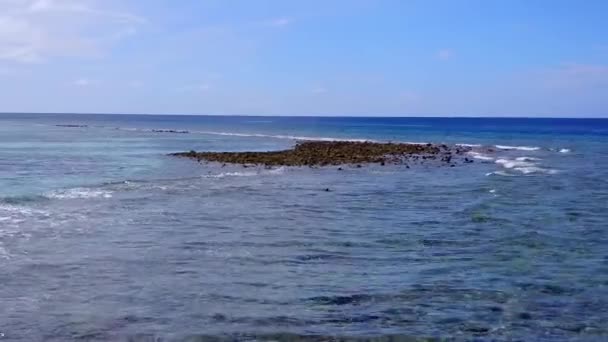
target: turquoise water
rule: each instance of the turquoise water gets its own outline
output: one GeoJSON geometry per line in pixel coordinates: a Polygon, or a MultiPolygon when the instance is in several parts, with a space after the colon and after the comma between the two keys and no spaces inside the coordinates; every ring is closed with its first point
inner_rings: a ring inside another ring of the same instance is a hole
{"type": "Polygon", "coordinates": [[[334,118],[140,116],[2,114],[0,124],[0,341],[126,340],[130,338],[178,340],[216,336],[301,336],[343,336],[351,338],[376,336],[427,337],[470,340],[562,340],[601,341],[608,338],[608,120],[538,119],[334,118]],[[473,163],[450,168],[433,165],[348,167],[341,171],[336,168],[248,168],[198,163],[166,156],[172,152],[195,150],[235,151],[287,149],[299,139],[355,139],[472,145],[473,163]]]}

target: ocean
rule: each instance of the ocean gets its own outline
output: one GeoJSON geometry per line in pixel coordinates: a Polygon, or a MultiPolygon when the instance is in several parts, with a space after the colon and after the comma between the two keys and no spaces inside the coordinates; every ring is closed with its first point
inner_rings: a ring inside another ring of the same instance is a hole
{"type": "Polygon", "coordinates": [[[346,339],[411,340],[430,338],[453,340],[600,341],[608,340],[608,119],[446,118],[364,118],[18,114],[0,114],[0,341],[126,341],[287,340],[326,339],[338,336],[346,339]],[[185,151],[263,151],[289,148],[299,140],[344,140],[466,144],[475,163],[444,167],[433,165],[367,165],[361,168],[249,167],[199,163],[167,154],[185,151]]]}

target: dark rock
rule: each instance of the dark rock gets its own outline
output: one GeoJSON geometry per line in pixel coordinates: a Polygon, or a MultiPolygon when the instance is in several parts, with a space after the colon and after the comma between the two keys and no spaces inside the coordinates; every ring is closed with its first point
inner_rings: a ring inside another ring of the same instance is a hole
{"type": "MultiPolygon", "coordinates": [[[[409,168],[406,163],[410,158],[414,160],[437,160],[441,159],[445,162],[455,164],[450,150],[442,150],[438,145],[428,144],[423,145],[417,144],[384,143],[368,142],[334,141],[309,141],[297,143],[293,149],[279,151],[259,152],[199,152],[193,151],[182,153],[174,153],[173,156],[184,157],[211,162],[216,162],[242,165],[245,167],[258,165],[269,166],[306,166],[353,165],[357,168],[361,168],[362,164],[377,163],[384,165],[388,163],[405,165],[409,168]]],[[[342,170],[341,166],[338,170],[342,170]]]]}
{"type": "Polygon", "coordinates": [[[88,125],[70,124],[58,124],[54,126],[58,127],[73,128],[84,128],[88,127],[88,125]]]}
{"type": "Polygon", "coordinates": [[[171,133],[184,134],[188,134],[189,132],[190,131],[182,130],[176,130],[168,129],[170,130],[160,129],[152,129],[152,132],[157,133],[171,133]]]}
{"type": "Polygon", "coordinates": [[[532,319],[532,315],[531,314],[526,312],[523,312],[518,315],[518,318],[526,320],[528,320],[532,319]]]}

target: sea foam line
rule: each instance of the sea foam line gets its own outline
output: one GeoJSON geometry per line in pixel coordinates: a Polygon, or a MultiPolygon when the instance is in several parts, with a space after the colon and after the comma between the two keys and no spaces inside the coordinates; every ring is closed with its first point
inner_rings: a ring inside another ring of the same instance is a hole
{"type": "Polygon", "coordinates": [[[278,175],[284,173],[286,169],[285,167],[279,167],[279,168],[267,170],[260,171],[230,172],[224,172],[217,174],[209,174],[201,176],[203,178],[214,178],[237,177],[248,177],[255,176],[274,175],[278,175]]]}
{"type": "Polygon", "coordinates": [[[500,145],[495,145],[496,148],[504,150],[511,150],[530,151],[535,151],[540,150],[540,147],[532,146],[518,146],[500,145]]]}
{"type": "MultiPolygon", "coordinates": [[[[557,170],[539,167],[536,163],[531,161],[539,160],[538,158],[526,157],[520,157],[513,160],[509,159],[502,158],[495,161],[495,163],[500,165],[507,169],[519,172],[525,175],[537,173],[552,174],[558,173],[557,170]]],[[[498,174],[499,170],[494,174],[498,174]]],[[[507,173],[509,172],[501,171],[507,173]]]]}
{"type": "Polygon", "coordinates": [[[223,132],[225,131],[192,131],[173,129],[151,129],[129,128],[116,127],[117,130],[156,133],[168,133],[185,134],[189,133],[196,134],[214,135],[221,136],[250,137],[296,140],[309,141],[341,141],[364,142],[375,142],[371,139],[351,138],[323,137],[302,136],[292,135],[279,135],[255,133],[223,132]]]}
{"type": "Polygon", "coordinates": [[[253,133],[243,133],[229,132],[207,131],[194,131],[191,133],[225,136],[250,137],[270,138],[281,139],[293,140],[312,141],[341,141],[364,142],[372,142],[375,141],[370,139],[348,138],[324,137],[299,136],[291,135],[276,135],[253,133]]]}
{"type": "Polygon", "coordinates": [[[64,190],[51,191],[45,194],[46,197],[54,199],[75,199],[98,198],[112,198],[112,192],[105,190],[99,190],[84,188],[79,188],[75,188],[64,190]]]}
{"type": "Polygon", "coordinates": [[[487,161],[492,161],[495,159],[492,157],[478,152],[470,151],[466,153],[471,156],[475,159],[477,159],[487,161]]]}

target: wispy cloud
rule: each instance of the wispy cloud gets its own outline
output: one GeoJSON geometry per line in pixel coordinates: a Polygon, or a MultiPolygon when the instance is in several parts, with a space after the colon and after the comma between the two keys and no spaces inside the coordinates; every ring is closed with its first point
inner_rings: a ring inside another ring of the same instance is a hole
{"type": "Polygon", "coordinates": [[[453,50],[451,49],[446,48],[439,50],[436,54],[436,58],[438,58],[440,60],[446,61],[451,59],[453,58],[455,54],[453,50]]]}
{"type": "Polygon", "coordinates": [[[81,78],[74,80],[72,83],[72,85],[79,87],[88,87],[99,83],[98,81],[86,78],[81,78]]]}
{"type": "Polygon", "coordinates": [[[100,6],[108,2],[95,2],[87,0],[11,0],[9,1],[0,1],[0,60],[22,63],[39,63],[54,57],[81,56],[87,56],[99,54],[105,48],[104,44],[134,34],[137,26],[146,21],[142,18],[125,12],[116,11],[100,6]]]}
{"type": "Polygon", "coordinates": [[[286,17],[279,17],[281,18],[277,18],[263,22],[266,26],[277,27],[284,27],[289,25],[293,23],[293,19],[286,17]]]}

